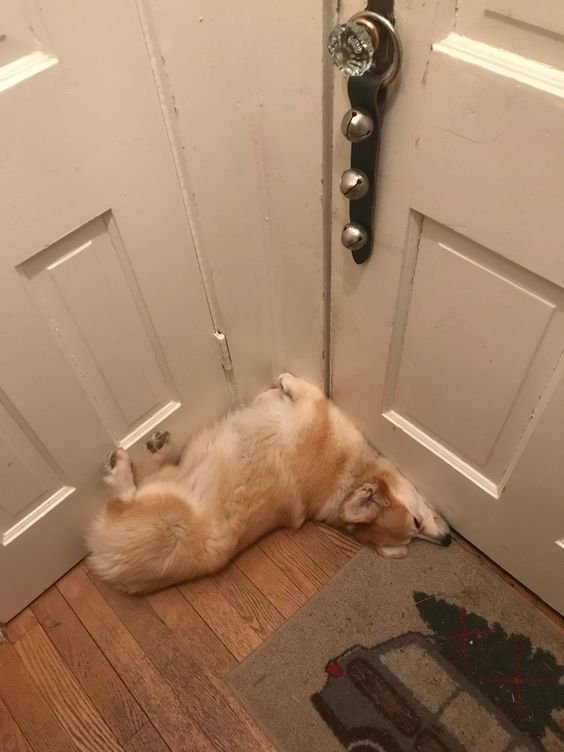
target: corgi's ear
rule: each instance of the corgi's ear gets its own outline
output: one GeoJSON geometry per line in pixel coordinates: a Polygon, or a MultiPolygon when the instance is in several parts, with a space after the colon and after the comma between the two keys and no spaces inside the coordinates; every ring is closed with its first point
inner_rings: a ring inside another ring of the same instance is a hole
{"type": "Polygon", "coordinates": [[[387,494],[387,485],[382,481],[364,484],[358,488],[348,497],[344,501],[341,506],[340,515],[341,519],[344,523],[351,524],[370,523],[374,521],[384,509],[390,506],[390,501],[387,494]]]}

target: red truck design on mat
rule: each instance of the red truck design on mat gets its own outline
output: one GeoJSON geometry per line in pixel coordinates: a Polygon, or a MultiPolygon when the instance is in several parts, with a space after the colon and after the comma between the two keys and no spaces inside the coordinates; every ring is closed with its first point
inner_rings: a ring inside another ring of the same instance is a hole
{"type": "Polygon", "coordinates": [[[537,743],[521,731],[469,680],[444,658],[433,639],[418,633],[408,633],[371,648],[354,646],[326,665],[327,680],[324,687],[311,697],[313,705],[346,750],[357,752],[473,752],[491,750],[498,752],[522,752],[542,749],[537,743]]]}

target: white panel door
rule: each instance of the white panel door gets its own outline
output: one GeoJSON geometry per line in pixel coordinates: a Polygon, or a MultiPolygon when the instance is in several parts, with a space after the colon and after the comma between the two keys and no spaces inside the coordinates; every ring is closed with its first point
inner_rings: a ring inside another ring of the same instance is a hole
{"type": "Polygon", "coordinates": [[[0,254],[0,620],[7,620],[83,556],[82,531],[101,499],[100,469],[112,445],[132,446],[161,424],[183,435],[225,410],[230,398],[218,357],[211,319],[198,268],[158,94],[135,1],[104,0],[27,2],[12,0],[4,3],[0,47],[0,212],[2,231],[0,254]]]}
{"type": "Polygon", "coordinates": [[[190,211],[196,246],[218,299],[213,312],[219,327],[227,331],[234,364],[234,379],[242,399],[249,399],[281,370],[291,370],[321,385],[325,374],[325,257],[329,257],[330,229],[331,124],[330,119],[332,70],[324,50],[327,31],[336,18],[337,0],[287,0],[283,3],[217,0],[139,0],[162,96],[168,107],[170,136],[178,151],[178,162],[190,211]]]}
{"type": "MultiPolygon", "coordinates": [[[[389,99],[379,171],[374,254],[366,266],[357,267],[338,241],[346,210],[344,199],[335,193],[332,318],[334,398],[357,420],[381,451],[393,458],[466,537],[554,607],[564,613],[564,190],[564,45],[562,4],[556,0],[536,4],[514,0],[437,0],[425,3],[398,0],[395,6],[406,58],[397,93],[389,99]]],[[[345,166],[349,147],[339,133],[334,136],[336,178],[345,166]]],[[[342,77],[336,76],[335,122],[347,108],[342,77]]],[[[350,1],[340,8],[344,18],[361,7],[350,1]]]]}

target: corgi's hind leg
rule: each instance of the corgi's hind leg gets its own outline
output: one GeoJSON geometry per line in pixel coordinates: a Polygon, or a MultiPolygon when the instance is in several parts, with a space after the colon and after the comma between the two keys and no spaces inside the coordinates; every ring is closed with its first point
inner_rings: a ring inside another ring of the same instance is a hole
{"type": "Polygon", "coordinates": [[[161,469],[165,464],[176,464],[177,458],[171,439],[171,434],[167,431],[156,431],[145,443],[138,458],[134,464],[134,472],[136,481],[139,482],[161,469]]]}
{"type": "Polygon", "coordinates": [[[277,385],[284,396],[293,401],[304,399],[323,399],[324,396],[320,389],[308,382],[289,373],[281,373],[277,380],[277,385]]]}
{"type": "Polygon", "coordinates": [[[172,449],[172,445],[170,432],[166,431],[156,431],[149,439],[144,446],[155,460],[160,464],[164,463],[167,459],[172,449]]]}
{"type": "Polygon", "coordinates": [[[130,459],[128,453],[120,447],[112,451],[108,456],[104,466],[104,481],[113,496],[124,501],[130,500],[134,497],[136,490],[130,459]]]}

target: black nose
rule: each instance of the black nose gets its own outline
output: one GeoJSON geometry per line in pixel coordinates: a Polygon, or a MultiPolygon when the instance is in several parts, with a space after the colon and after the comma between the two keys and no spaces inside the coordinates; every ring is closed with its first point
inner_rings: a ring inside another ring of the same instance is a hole
{"type": "Polygon", "coordinates": [[[440,545],[445,547],[450,545],[452,542],[452,537],[450,533],[443,537],[440,541],[440,545]]]}

